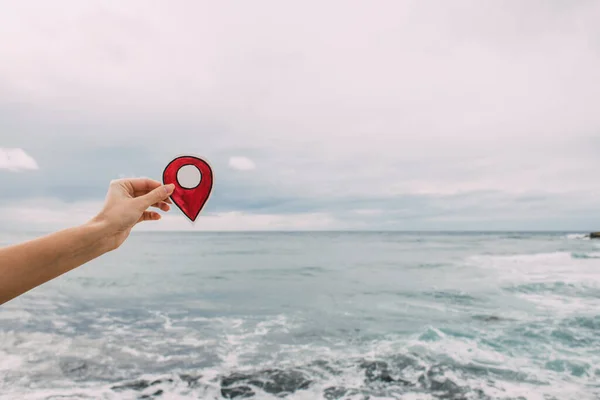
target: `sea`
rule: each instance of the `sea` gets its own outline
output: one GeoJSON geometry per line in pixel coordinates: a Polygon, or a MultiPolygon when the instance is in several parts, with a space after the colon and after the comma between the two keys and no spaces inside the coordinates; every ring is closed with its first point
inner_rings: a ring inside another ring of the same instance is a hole
{"type": "MultiPolygon", "coordinates": [[[[120,248],[0,306],[0,399],[398,399],[465,400],[478,399],[585,400],[600,399],[600,241],[589,240],[584,233],[543,232],[246,232],[242,233],[134,232],[120,248]]],[[[0,242],[5,245],[36,237],[32,234],[1,234],[0,242]]]]}

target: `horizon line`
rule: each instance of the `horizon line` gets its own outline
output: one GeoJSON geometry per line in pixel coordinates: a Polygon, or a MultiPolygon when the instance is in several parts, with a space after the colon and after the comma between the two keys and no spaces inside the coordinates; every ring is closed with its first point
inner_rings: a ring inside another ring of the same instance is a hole
{"type": "MultiPolygon", "coordinates": [[[[248,233],[395,233],[418,234],[446,233],[450,234],[465,233],[498,234],[514,233],[518,234],[537,233],[554,233],[577,234],[589,234],[593,232],[600,232],[600,228],[597,230],[588,230],[548,229],[532,229],[528,230],[512,229],[483,230],[469,229],[257,229],[221,230],[167,229],[148,229],[132,230],[130,234],[140,234],[179,233],[205,234],[248,233]]],[[[47,234],[56,232],[61,230],[36,229],[28,230],[0,230],[0,233],[8,234],[13,233],[36,233],[47,234]]]]}
{"type": "Polygon", "coordinates": [[[386,232],[391,233],[576,233],[587,234],[598,231],[590,230],[574,230],[552,229],[527,230],[511,229],[486,230],[466,229],[400,229],[266,229],[212,230],[171,229],[159,229],[155,230],[140,230],[130,232],[132,233],[162,233],[166,232],[197,233],[382,233],[386,232]]]}

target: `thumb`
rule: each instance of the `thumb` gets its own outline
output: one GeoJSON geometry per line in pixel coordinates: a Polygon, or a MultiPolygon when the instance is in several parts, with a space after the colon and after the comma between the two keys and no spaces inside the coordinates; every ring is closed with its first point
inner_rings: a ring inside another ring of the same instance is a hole
{"type": "Polygon", "coordinates": [[[145,195],[138,197],[138,202],[142,204],[145,209],[149,207],[158,202],[166,200],[169,196],[173,193],[175,186],[174,184],[169,184],[167,185],[163,185],[156,188],[145,195]]]}

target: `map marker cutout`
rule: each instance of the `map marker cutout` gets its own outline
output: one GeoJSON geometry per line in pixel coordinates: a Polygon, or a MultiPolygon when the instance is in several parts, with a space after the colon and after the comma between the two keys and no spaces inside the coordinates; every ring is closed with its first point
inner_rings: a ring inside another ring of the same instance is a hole
{"type": "Polygon", "coordinates": [[[174,190],[170,197],[174,204],[193,222],[194,222],[208,199],[212,190],[213,180],[212,170],[207,162],[195,156],[185,155],[176,158],[169,163],[163,173],[163,182],[165,185],[170,184],[175,184],[174,190]]]}

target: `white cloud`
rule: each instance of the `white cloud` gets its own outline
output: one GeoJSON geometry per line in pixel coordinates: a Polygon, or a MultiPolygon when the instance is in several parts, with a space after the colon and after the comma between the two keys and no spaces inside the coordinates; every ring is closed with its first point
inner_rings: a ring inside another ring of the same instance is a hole
{"type": "MultiPolygon", "coordinates": [[[[132,0],[127,7],[101,1],[60,0],[49,5],[42,1],[24,0],[7,4],[0,15],[0,36],[15,39],[0,42],[0,53],[7,62],[0,63],[0,103],[14,104],[17,112],[1,115],[6,124],[18,130],[20,145],[43,157],[42,149],[59,150],[67,157],[39,158],[47,172],[56,164],[69,162],[80,146],[90,154],[97,147],[125,148],[114,156],[129,161],[124,170],[141,168],[130,156],[145,146],[149,150],[144,162],[167,160],[184,146],[211,158],[232,198],[247,199],[264,187],[286,198],[302,198],[317,203],[324,198],[358,198],[356,216],[376,218],[369,209],[394,209],[394,200],[408,194],[435,197],[489,190],[515,197],[533,193],[546,197],[548,204],[566,194],[594,203],[600,198],[592,172],[600,169],[599,149],[600,115],[595,106],[600,100],[600,28],[600,2],[504,2],[489,6],[475,0],[454,2],[382,1],[375,5],[362,1],[296,2],[267,1],[231,7],[223,2],[186,2],[164,5],[132,0]],[[251,181],[234,171],[254,169],[251,181]],[[390,198],[389,204],[370,204],[369,199],[390,198]]],[[[85,172],[99,174],[106,169],[108,150],[85,172]]],[[[408,206],[405,213],[419,214],[422,204],[408,206]]],[[[82,175],[69,181],[75,186],[87,182],[82,175]]],[[[160,171],[160,165],[145,170],[160,171]]],[[[508,208],[519,206],[507,200],[508,208]]],[[[270,212],[268,203],[260,212],[270,212]]]]}
{"type": "Polygon", "coordinates": [[[255,169],[256,166],[254,162],[250,159],[246,157],[242,157],[238,156],[239,157],[231,157],[229,160],[229,166],[234,169],[243,171],[255,169]]]}
{"type": "Polygon", "coordinates": [[[29,155],[23,150],[19,148],[0,148],[0,169],[7,169],[11,171],[30,170],[37,170],[38,166],[37,162],[29,155]]]}
{"type": "MultiPolygon", "coordinates": [[[[144,222],[137,225],[134,231],[228,231],[283,230],[321,230],[345,228],[328,213],[271,214],[267,213],[252,214],[240,211],[225,212],[212,214],[202,213],[193,224],[173,205],[170,212],[165,213],[161,212],[162,220],[144,222]]],[[[101,209],[103,202],[99,201],[63,202],[55,199],[37,198],[14,204],[5,205],[0,210],[0,220],[5,228],[30,231],[53,231],[85,223],[95,216],[101,209]]]]}
{"type": "MultiPolygon", "coordinates": [[[[551,199],[526,198],[513,204],[514,197],[484,193],[477,196],[426,198],[413,200],[421,203],[421,209],[416,209],[408,203],[392,205],[387,209],[350,209],[345,207],[335,210],[283,213],[232,211],[210,213],[203,211],[195,223],[191,223],[174,205],[168,213],[161,212],[162,220],[142,223],[135,227],[135,231],[292,231],[315,230],[354,230],[391,229],[395,230],[446,229],[534,229],[541,226],[550,229],[564,229],[566,223],[571,222],[567,229],[595,230],[600,223],[600,213],[596,212],[597,201],[586,196],[564,196],[551,199]]],[[[16,202],[5,203],[0,209],[0,219],[4,231],[54,231],[84,223],[93,217],[101,208],[104,201],[62,201],[51,198],[33,198],[16,202]]]]}
{"type": "Polygon", "coordinates": [[[319,230],[336,229],[340,227],[340,223],[327,213],[270,214],[266,213],[251,214],[239,211],[234,211],[205,215],[201,214],[193,225],[182,216],[175,213],[166,216],[157,224],[147,224],[138,228],[142,230],[162,230],[219,231],[284,231],[319,230]]]}
{"type": "Polygon", "coordinates": [[[0,220],[3,221],[4,227],[20,230],[29,230],[33,231],[40,230],[57,230],[81,224],[89,220],[100,211],[103,203],[102,201],[85,201],[74,203],[68,203],[52,198],[37,198],[22,201],[17,204],[6,204],[0,211],[0,220]]]}

